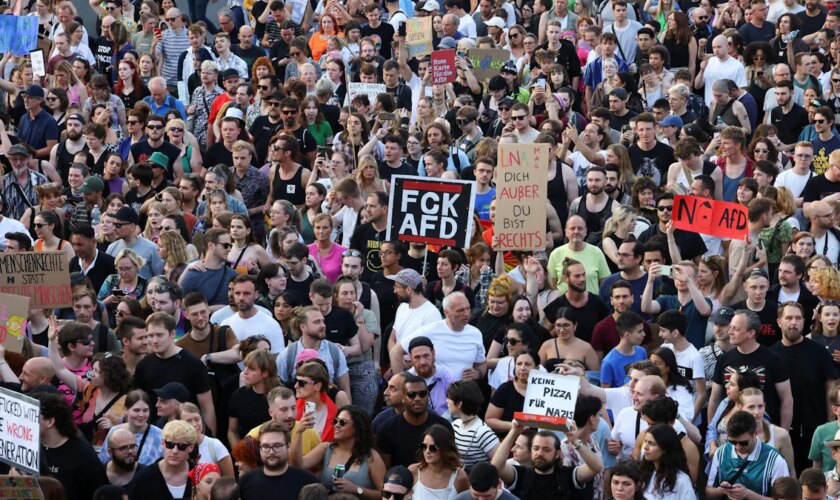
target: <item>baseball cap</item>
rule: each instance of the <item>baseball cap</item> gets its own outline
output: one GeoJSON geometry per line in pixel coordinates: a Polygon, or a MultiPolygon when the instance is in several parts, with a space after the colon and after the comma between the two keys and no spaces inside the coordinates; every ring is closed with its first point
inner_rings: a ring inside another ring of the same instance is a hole
{"type": "Polygon", "coordinates": [[[608,95],[617,97],[622,100],[626,100],[628,99],[628,95],[627,91],[621,88],[617,88],[612,90],[608,95]]]}
{"type": "Polygon", "coordinates": [[[451,37],[446,36],[441,38],[438,45],[438,49],[453,49],[457,47],[456,41],[451,37]]]}
{"type": "Polygon", "coordinates": [[[6,155],[15,155],[32,156],[28,148],[22,144],[16,144],[11,146],[6,155]]]}
{"type": "Polygon", "coordinates": [[[33,97],[37,97],[43,99],[45,96],[44,91],[42,87],[38,85],[30,85],[23,94],[33,97]]]}
{"type": "Polygon", "coordinates": [[[78,191],[84,194],[88,194],[96,192],[100,192],[104,191],[104,182],[100,177],[96,176],[91,176],[86,179],[78,191]]]}
{"type": "Polygon", "coordinates": [[[237,70],[230,68],[223,71],[222,70],[221,76],[221,80],[224,81],[230,78],[234,77],[239,78],[240,76],[237,70]]]}
{"type": "Polygon", "coordinates": [[[513,105],[515,101],[509,96],[505,96],[497,102],[497,105],[509,106],[513,105]]]}
{"type": "Polygon", "coordinates": [[[157,167],[166,170],[168,169],[169,159],[165,154],[159,151],[155,151],[147,160],[147,163],[150,163],[153,168],[157,167]]]}
{"type": "Polygon", "coordinates": [[[505,22],[499,17],[495,16],[490,19],[490,20],[485,22],[486,27],[491,27],[491,26],[503,29],[505,28],[505,22]]]}
{"type": "Polygon", "coordinates": [[[157,395],[159,399],[174,399],[182,403],[189,401],[189,391],[184,385],[178,382],[170,382],[158,389],[154,389],[155,394],[157,395]]]}
{"type": "Polygon", "coordinates": [[[427,0],[421,9],[422,10],[429,12],[436,11],[440,9],[440,7],[439,3],[435,0],[427,0]]]}
{"type": "Polygon", "coordinates": [[[401,465],[396,465],[387,470],[385,474],[383,484],[393,484],[404,487],[410,491],[414,483],[412,473],[405,467],[401,465]]]}
{"type": "Polygon", "coordinates": [[[428,347],[434,351],[434,346],[432,342],[428,337],[423,336],[419,336],[414,338],[410,341],[408,349],[408,353],[411,353],[412,350],[417,347],[424,347],[422,346],[428,347]]]}
{"type": "Polygon", "coordinates": [[[313,349],[304,349],[298,353],[295,360],[295,365],[314,359],[321,359],[317,351],[313,349]]]}
{"type": "Polygon", "coordinates": [[[114,212],[110,212],[109,216],[115,220],[115,222],[121,223],[136,224],[137,222],[137,213],[131,207],[125,206],[114,212]]]}
{"type": "Polygon", "coordinates": [[[515,74],[518,72],[516,66],[515,62],[511,61],[507,61],[501,69],[500,71],[515,74]]]}
{"type": "Polygon", "coordinates": [[[419,273],[413,269],[408,268],[404,268],[394,275],[387,276],[387,278],[410,288],[413,290],[417,289],[421,283],[421,277],[419,273]]]}
{"type": "Polygon", "coordinates": [[[733,309],[726,307],[722,307],[711,315],[710,320],[713,324],[720,325],[729,325],[735,313],[733,309]]]}
{"type": "Polygon", "coordinates": [[[664,126],[668,126],[682,128],[684,124],[682,120],[679,116],[675,115],[668,115],[662,121],[658,122],[659,125],[664,126]]]}
{"type": "Polygon", "coordinates": [[[82,125],[86,124],[86,121],[84,117],[81,113],[74,113],[68,116],[66,121],[73,120],[80,122],[82,125]]]}

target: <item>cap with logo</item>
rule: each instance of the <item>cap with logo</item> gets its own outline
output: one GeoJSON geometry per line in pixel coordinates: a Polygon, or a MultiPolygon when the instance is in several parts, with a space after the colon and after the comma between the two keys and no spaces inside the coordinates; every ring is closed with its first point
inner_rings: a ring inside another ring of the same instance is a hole
{"type": "Polygon", "coordinates": [[[105,187],[103,180],[97,176],[91,176],[86,178],[84,182],[79,189],[79,193],[88,194],[96,192],[103,192],[105,187]]]}

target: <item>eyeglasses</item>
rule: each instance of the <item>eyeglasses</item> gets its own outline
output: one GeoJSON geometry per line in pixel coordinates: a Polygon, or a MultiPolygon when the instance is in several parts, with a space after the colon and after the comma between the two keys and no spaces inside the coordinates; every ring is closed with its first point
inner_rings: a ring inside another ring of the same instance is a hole
{"type": "Polygon", "coordinates": [[[137,450],[138,446],[135,442],[130,444],[126,445],[115,448],[112,448],[112,450],[117,451],[124,453],[128,451],[133,451],[137,450]]]}
{"type": "Polygon", "coordinates": [[[190,444],[188,443],[178,443],[166,440],[164,444],[167,449],[173,449],[177,447],[179,451],[186,451],[188,447],[189,449],[190,444]]]}
{"type": "Polygon", "coordinates": [[[350,421],[351,420],[335,417],[332,421],[332,423],[334,427],[339,427],[337,426],[343,427],[347,425],[350,421]]]}
{"type": "Polygon", "coordinates": [[[146,128],[153,130],[160,130],[164,129],[164,126],[162,125],[146,125],[146,128]]]}
{"type": "Polygon", "coordinates": [[[127,273],[132,271],[133,269],[134,271],[134,267],[118,267],[117,270],[120,273],[127,273]]]}
{"type": "Polygon", "coordinates": [[[749,445],[750,444],[750,440],[738,440],[728,439],[728,442],[734,446],[740,446],[745,447],[749,445]]]}
{"type": "Polygon", "coordinates": [[[299,378],[295,378],[295,386],[299,386],[303,387],[307,385],[308,384],[315,384],[315,382],[314,382],[299,378]]]}
{"type": "Polygon", "coordinates": [[[512,115],[510,119],[520,121],[526,119],[528,115],[512,115]]]}
{"type": "Polygon", "coordinates": [[[434,444],[430,444],[420,443],[419,447],[424,451],[428,451],[434,453],[440,450],[438,446],[434,444]]]}
{"type": "Polygon", "coordinates": [[[768,154],[770,150],[766,149],[762,149],[756,148],[755,150],[754,148],[754,153],[759,154],[768,154]]]}
{"type": "Polygon", "coordinates": [[[511,346],[515,346],[524,341],[518,339],[512,338],[505,338],[507,345],[511,346]]]}
{"type": "Polygon", "coordinates": [[[277,443],[273,444],[261,444],[259,447],[260,451],[266,453],[279,452],[288,445],[285,443],[277,443]]]}
{"type": "Polygon", "coordinates": [[[43,223],[33,223],[34,227],[39,229],[49,225],[51,224],[43,223]]]}
{"type": "Polygon", "coordinates": [[[282,114],[285,115],[296,115],[298,114],[298,110],[282,110],[282,114]]]}
{"type": "Polygon", "coordinates": [[[390,492],[383,490],[381,490],[381,495],[383,500],[388,500],[393,498],[395,500],[404,500],[405,496],[409,493],[396,493],[390,492]]]}
{"type": "Polygon", "coordinates": [[[342,257],[361,257],[361,253],[357,250],[347,250],[342,253],[342,257]]]}
{"type": "Polygon", "coordinates": [[[168,22],[173,22],[181,18],[177,17],[173,17],[171,18],[166,18],[164,19],[168,22]]]}
{"type": "Polygon", "coordinates": [[[420,391],[410,391],[406,393],[409,399],[412,400],[416,399],[418,397],[422,398],[426,398],[429,394],[428,390],[422,390],[420,391]]]}
{"type": "Polygon", "coordinates": [[[673,211],[673,205],[669,205],[665,206],[657,206],[657,210],[660,211],[673,211]]]}
{"type": "Polygon", "coordinates": [[[93,339],[92,335],[87,337],[83,338],[76,341],[77,344],[87,345],[91,345],[93,343],[93,339]]]}

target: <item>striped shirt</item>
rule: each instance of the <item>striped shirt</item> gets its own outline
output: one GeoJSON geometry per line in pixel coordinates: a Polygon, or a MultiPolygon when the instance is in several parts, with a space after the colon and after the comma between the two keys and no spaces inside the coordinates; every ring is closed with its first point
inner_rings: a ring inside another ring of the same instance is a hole
{"type": "Polygon", "coordinates": [[[454,432],[456,445],[465,468],[471,467],[477,463],[488,460],[488,455],[495,447],[499,445],[499,440],[497,436],[488,425],[477,417],[465,424],[459,419],[453,421],[452,425],[454,432]]]}
{"type": "Polygon", "coordinates": [[[168,86],[173,86],[177,84],[178,68],[178,62],[181,54],[191,46],[188,37],[188,31],[186,27],[182,27],[182,31],[179,35],[171,28],[164,31],[162,34],[163,39],[156,47],[156,52],[163,62],[161,75],[165,78],[168,86]]]}
{"type": "Polygon", "coordinates": [[[773,483],[779,478],[789,475],[787,463],[778,451],[768,444],[757,441],[753,450],[746,458],[742,458],[736,453],[733,445],[728,442],[718,448],[714,456],[708,478],[708,486],[717,487],[723,482],[728,482],[732,484],[741,484],[752,492],[765,496],[769,496],[771,492],[773,483]]]}

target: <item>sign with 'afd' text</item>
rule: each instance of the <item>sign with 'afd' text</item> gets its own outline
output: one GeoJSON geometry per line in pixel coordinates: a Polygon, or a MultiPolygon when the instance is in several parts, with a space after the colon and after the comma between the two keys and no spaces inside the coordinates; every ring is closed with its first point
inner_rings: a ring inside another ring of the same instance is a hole
{"type": "Polygon", "coordinates": [[[746,207],[736,203],[720,201],[694,196],[687,196],[679,195],[674,198],[673,224],[675,228],[717,237],[744,240],[748,234],[748,212],[746,207]]]}
{"type": "Polygon", "coordinates": [[[395,238],[401,241],[460,247],[465,248],[469,246],[469,238],[472,230],[475,199],[475,181],[445,180],[422,177],[397,175],[392,177],[392,187],[390,195],[387,239],[391,240],[395,238]]]}

